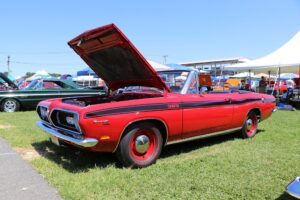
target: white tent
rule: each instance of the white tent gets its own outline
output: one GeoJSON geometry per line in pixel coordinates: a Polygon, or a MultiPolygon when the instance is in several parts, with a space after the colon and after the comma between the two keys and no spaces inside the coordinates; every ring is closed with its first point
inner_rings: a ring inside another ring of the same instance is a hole
{"type": "Polygon", "coordinates": [[[40,70],[35,73],[35,74],[25,80],[29,80],[29,81],[41,78],[52,78],[52,76],[48,74],[49,73],[45,70],[40,70]]]}
{"type": "Polygon", "coordinates": [[[258,73],[260,74],[255,74],[255,76],[253,77],[260,78],[263,76],[267,78],[275,79],[277,77],[274,75],[263,73],[258,73]]]}
{"type": "Polygon", "coordinates": [[[280,73],[280,78],[285,79],[289,79],[298,78],[299,76],[293,73],[282,73],[281,75],[280,73]]]}
{"type": "Polygon", "coordinates": [[[173,69],[170,67],[159,63],[149,60],[147,60],[149,64],[153,67],[155,71],[161,71],[173,69]]]}
{"type": "Polygon", "coordinates": [[[252,71],[251,73],[247,72],[243,72],[236,74],[232,76],[229,77],[236,78],[243,78],[250,77],[254,77],[254,73],[252,71]]]}
{"type": "Polygon", "coordinates": [[[242,71],[265,72],[276,72],[279,67],[281,72],[295,72],[299,70],[300,64],[300,30],[296,35],[281,47],[273,52],[265,56],[255,60],[253,60],[246,62],[224,67],[225,70],[238,71],[242,71]]]}

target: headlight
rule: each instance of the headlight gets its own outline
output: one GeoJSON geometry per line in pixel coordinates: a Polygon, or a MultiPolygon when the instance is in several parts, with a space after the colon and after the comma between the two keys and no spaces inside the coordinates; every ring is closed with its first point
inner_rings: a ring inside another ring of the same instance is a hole
{"type": "Polygon", "coordinates": [[[45,121],[48,119],[48,115],[49,111],[47,107],[45,107],[41,106],[40,109],[40,113],[42,120],[46,120],[45,121]]]}

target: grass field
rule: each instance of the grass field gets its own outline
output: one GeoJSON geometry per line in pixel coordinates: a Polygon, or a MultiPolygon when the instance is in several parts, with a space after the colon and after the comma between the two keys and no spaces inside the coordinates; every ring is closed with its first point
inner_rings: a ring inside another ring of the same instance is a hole
{"type": "Polygon", "coordinates": [[[28,162],[45,177],[51,185],[58,189],[61,196],[65,199],[290,199],[284,192],[286,186],[291,180],[300,175],[300,111],[278,111],[270,118],[259,125],[259,133],[254,138],[246,140],[238,138],[234,134],[165,147],[156,164],[144,169],[125,169],[117,165],[113,154],[98,154],[81,151],[71,148],[58,148],[50,143],[47,135],[36,127],[35,123],[38,119],[34,112],[0,113],[0,136],[4,138],[16,149],[30,150],[34,149],[42,155],[28,162]]]}

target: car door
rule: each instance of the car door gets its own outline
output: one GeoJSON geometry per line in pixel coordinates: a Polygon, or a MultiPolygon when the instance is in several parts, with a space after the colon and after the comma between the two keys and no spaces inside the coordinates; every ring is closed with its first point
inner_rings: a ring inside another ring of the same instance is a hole
{"type": "MultiPolygon", "coordinates": [[[[186,94],[182,94],[182,101],[181,105],[183,116],[183,133],[182,138],[187,138],[205,134],[213,133],[230,129],[233,115],[233,107],[231,103],[231,93],[201,94],[188,91],[194,91],[192,84],[189,89],[186,94]]],[[[190,81],[192,83],[195,81],[190,81]]]]}

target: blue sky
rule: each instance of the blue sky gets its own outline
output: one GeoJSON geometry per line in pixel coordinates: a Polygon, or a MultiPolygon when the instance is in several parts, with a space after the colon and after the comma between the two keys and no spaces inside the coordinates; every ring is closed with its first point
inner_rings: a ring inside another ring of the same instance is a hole
{"type": "Polygon", "coordinates": [[[9,54],[11,58],[11,67],[13,75],[22,75],[29,71],[33,72],[42,69],[52,72],[74,74],[78,70],[86,67],[85,63],[66,45],[68,41],[84,31],[110,23],[115,23],[129,38],[146,58],[159,62],[163,62],[163,56],[168,55],[167,62],[172,63],[197,60],[244,56],[253,59],[266,55],[281,46],[300,30],[300,0],[209,0],[205,1],[197,0],[169,0],[161,1],[157,0],[145,1],[132,0],[122,1],[111,0],[107,1],[88,0],[84,1],[59,0],[45,1],[31,0],[23,1],[11,0],[1,2],[0,23],[0,71],[7,71],[6,61],[9,54]]]}

